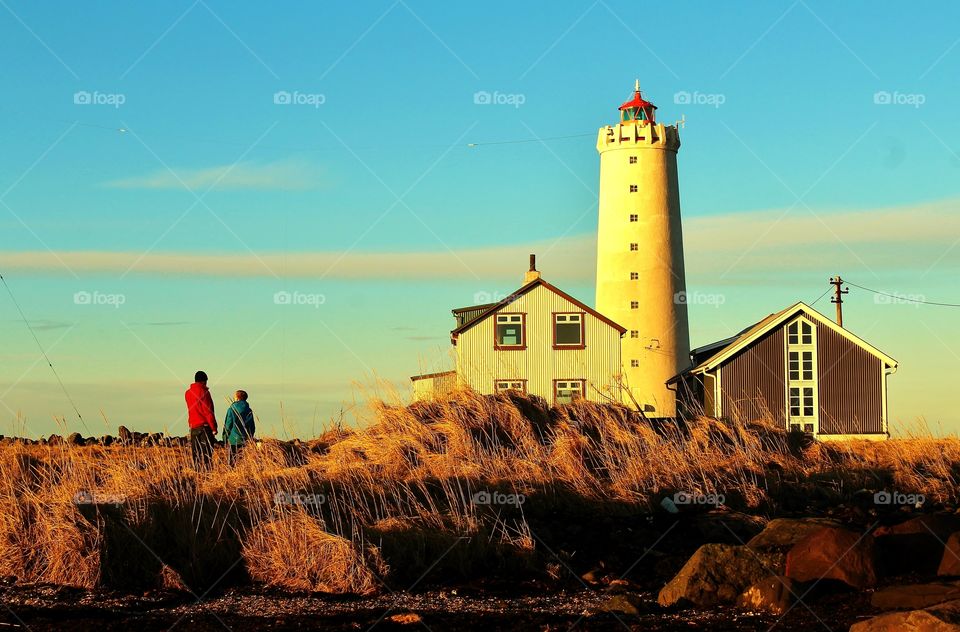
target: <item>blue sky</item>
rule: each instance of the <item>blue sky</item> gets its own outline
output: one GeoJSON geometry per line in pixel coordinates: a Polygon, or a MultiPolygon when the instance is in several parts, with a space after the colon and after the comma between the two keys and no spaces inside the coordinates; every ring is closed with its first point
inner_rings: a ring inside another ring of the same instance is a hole
{"type": "MultiPolygon", "coordinates": [[[[181,392],[198,366],[208,371],[217,401],[243,386],[268,429],[304,434],[341,415],[354,422],[371,391],[404,390],[406,376],[447,362],[450,308],[517,286],[528,251],[538,251],[545,276],[592,304],[591,239],[596,227],[597,128],[612,121],[637,76],[665,122],[685,118],[679,162],[690,290],[715,299],[691,307],[692,343],[719,339],[796,300],[814,301],[836,272],[866,287],[938,301],[960,302],[957,199],[960,123],[955,115],[960,48],[955,27],[960,7],[946,3],[910,5],[923,28],[905,28],[903,4],[800,2],[638,5],[634,3],[484,3],[461,7],[414,1],[353,4],[283,3],[255,6],[213,1],[131,5],[124,3],[6,2],[0,8],[0,47],[6,98],[0,104],[0,267],[94,433],[119,424],[181,431],[181,392]],[[277,291],[315,298],[301,305],[276,305],[277,291]],[[478,91],[504,103],[477,104],[478,91]],[[77,292],[91,294],[90,304],[74,302],[77,292]]],[[[902,362],[891,384],[891,413],[904,424],[921,418],[952,433],[960,418],[947,398],[959,359],[957,309],[884,302],[854,287],[846,316],[850,328],[902,362]]],[[[10,420],[4,429],[46,435],[62,415],[73,428],[75,416],[7,296],[0,301],[0,414],[10,420]]]]}

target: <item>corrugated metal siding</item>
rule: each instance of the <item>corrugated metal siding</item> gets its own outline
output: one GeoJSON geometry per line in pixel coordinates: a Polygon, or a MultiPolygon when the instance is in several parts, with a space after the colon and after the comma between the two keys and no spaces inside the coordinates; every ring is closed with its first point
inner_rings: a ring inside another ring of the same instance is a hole
{"type": "Polygon", "coordinates": [[[457,377],[455,372],[452,371],[412,380],[414,401],[427,400],[442,394],[452,391],[456,385],[457,377]]]}
{"type": "Polygon", "coordinates": [[[457,343],[457,371],[462,381],[480,393],[492,394],[495,379],[527,379],[527,391],[553,402],[553,379],[585,379],[587,383],[587,400],[604,401],[600,393],[617,395],[615,387],[617,377],[621,371],[620,332],[590,314],[584,313],[586,349],[553,350],[552,316],[554,312],[582,312],[580,308],[551,291],[541,286],[526,293],[500,311],[526,313],[526,350],[499,351],[494,349],[494,315],[489,317],[460,334],[457,343]]]}
{"type": "Polygon", "coordinates": [[[770,332],[723,364],[721,372],[722,412],[724,417],[737,418],[745,420],[768,419],[780,426],[786,427],[785,373],[784,354],[784,328],[780,327],[770,332]]]}
{"type": "Polygon", "coordinates": [[[881,360],[827,327],[817,326],[817,352],[819,391],[819,428],[821,434],[844,434],[881,433],[885,431],[882,418],[882,396],[884,369],[881,360]]]}

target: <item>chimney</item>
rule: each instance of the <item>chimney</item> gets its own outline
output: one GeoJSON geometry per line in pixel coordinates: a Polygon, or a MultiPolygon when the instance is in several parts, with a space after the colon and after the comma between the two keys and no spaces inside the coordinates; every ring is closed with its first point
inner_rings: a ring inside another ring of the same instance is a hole
{"type": "Polygon", "coordinates": [[[524,278],[524,285],[525,285],[541,277],[540,272],[536,270],[536,254],[529,254],[529,270],[525,273],[524,278]]]}

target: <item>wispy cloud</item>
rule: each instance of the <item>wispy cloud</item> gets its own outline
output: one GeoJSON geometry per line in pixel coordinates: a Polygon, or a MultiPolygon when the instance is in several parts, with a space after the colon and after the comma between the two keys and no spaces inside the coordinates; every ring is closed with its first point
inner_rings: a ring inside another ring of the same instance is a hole
{"type": "MultiPolygon", "coordinates": [[[[866,267],[873,271],[916,269],[926,270],[930,265],[952,269],[960,264],[960,246],[950,249],[960,233],[960,202],[950,201],[923,205],[868,210],[820,212],[816,216],[804,209],[795,209],[785,216],[777,210],[688,218],[684,224],[685,256],[688,281],[723,284],[765,283],[784,274],[846,271],[866,267]]],[[[139,260],[136,252],[0,252],[0,265],[8,269],[55,274],[62,273],[64,263],[77,272],[120,272],[135,264],[134,273],[192,276],[256,277],[269,275],[271,270],[283,277],[297,278],[414,280],[475,280],[470,271],[510,287],[525,271],[528,253],[538,253],[538,265],[546,278],[564,282],[590,282],[595,276],[596,235],[584,234],[557,241],[542,241],[516,245],[427,252],[350,252],[282,253],[258,255],[177,253],[152,253],[139,260]]]]}
{"type": "Polygon", "coordinates": [[[142,176],[135,176],[108,181],[103,185],[112,188],[135,189],[183,189],[185,185],[192,190],[201,191],[212,187],[217,190],[268,189],[299,190],[315,188],[323,183],[323,174],[318,166],[299,161],[284,161],[264,164],[245,162],[234,165],[224,165],[202,168],[190,168],[169,170],[161,169],[142,176]]]}

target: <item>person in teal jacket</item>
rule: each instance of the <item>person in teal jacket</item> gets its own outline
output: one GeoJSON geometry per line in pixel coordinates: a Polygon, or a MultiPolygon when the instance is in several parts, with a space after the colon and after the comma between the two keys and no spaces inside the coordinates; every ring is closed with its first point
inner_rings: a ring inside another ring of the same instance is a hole
{"type": "Polygon", "coordinates": [[[255,434],[255,421],[253,411],[247,402],[248,394],[242,390],[238,390],[235,394],[235,400],[227,410],[223,428],[223,440],[227,450],[227,460],[229,466],[233,466],[240,450],[247,441],[253,439],[255,434]]]}

